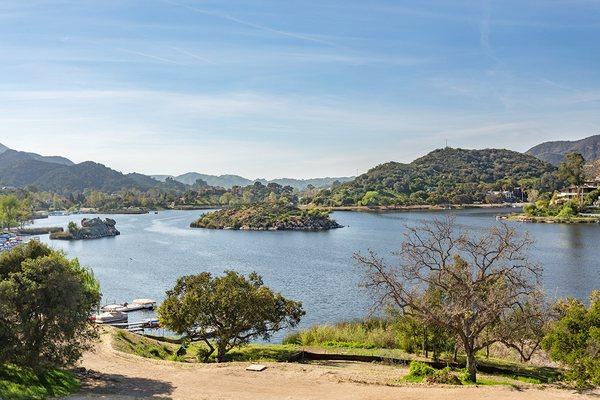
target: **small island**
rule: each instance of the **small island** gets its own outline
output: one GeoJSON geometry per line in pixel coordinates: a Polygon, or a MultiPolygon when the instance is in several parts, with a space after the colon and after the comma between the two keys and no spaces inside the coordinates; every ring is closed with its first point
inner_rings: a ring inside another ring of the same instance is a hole
{"type": "Polygon", "coordinates": [[[104,221],[98,217],[93,219],[84,218],[81,222],[81,226],[77,226],[76,222],[70,222],[68,226],[68,230],[64,232],[59,232],[51,233],[50,238],[60,240],[84,240],[95,239],[120,235],[120,233],[116,228],[116,221],[107,217],[104,221]]]}
{"type": "Polygon", "coordinates": [[[265,203],[259,203],[250,205],[238,206],[223,209],[205,214],[189,226],[194,228],[245,230],[255,230],[259,231],[272,230],[288,230],[321,231],[343,227],[329,217],[330,211],[311,209],[301,209],[296,206],[265,203]]]}
{"type": "MultiPolygon", "coordinates": [[[[567,224],[582,223],[600,223],[600,217],[597,208],[592,207],[590,199],[562,201],[559,195],[554,195],[551,201],[543,200],[539,200],[532,204],[525,205],[523,209],[523,213],[515,213],[499,217],[499,219],[503,219],[511,221],[537,223],[563,223],[567,224]]],[[[591,198],[597,198],[597,194],[593,193],[591,198]]]]}

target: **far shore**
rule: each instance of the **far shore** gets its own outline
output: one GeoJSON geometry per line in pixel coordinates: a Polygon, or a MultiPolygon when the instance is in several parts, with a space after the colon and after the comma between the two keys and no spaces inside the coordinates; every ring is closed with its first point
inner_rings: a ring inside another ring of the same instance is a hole
{"type": "MultiPolygon", "coordinates": [[[[313,208],[330,211],[338,211],[375,212],[386,212],[429,211],[442,211],[456,209],[488,209],[511,208],[522,208],[526,203],[499,203],[495,204],[473,204],[421,205],[414,205],[396,206],[392,205],[372,206],[317,206],[313,208]]],[[[226,208],[227,206],[216,204],[214,205],[185,205],[156,209],[128,209],[100,210],[89,208],[80,209],[67,215],[93,214],[106,215],[136,215],[157,213],[157,212],[174,210],[181,211],[197,211],[219,209],[226,208]]],[[[300,209],[310,208],[307,205],[298,205],[300,209]]],[[[46,215],[35,218],[46,218],[49,216],[46,215]]],[[[61,211],[68,213],[67,209],[61,211]]]]}
{"type": "MultiPolygon", "coordinates": [[[[319,206],[315,208],[333,211],[348,211],[371,212],[419,211],[442,211],[449,210],[472,209],[489,209],[512,208],[521,209],[526,203],[500,203],[496,204],[458,204],[436,205],[419,205],[397,206],[390,205],[386,206],[319,206]]],[[[307,206],[300,206],[300,208],[307,208],[307,206]]]]}
{"type": "Polygon", "coordinates": [[[568,218],[564,218],[549,216],[530,216],[523,213],[517,213],[497,217],[500,219],[517,222],[530,223],[565,224],[589,224],[600,223],[600,215],[594,216],[585,215],[573,216],[568,218]]]}

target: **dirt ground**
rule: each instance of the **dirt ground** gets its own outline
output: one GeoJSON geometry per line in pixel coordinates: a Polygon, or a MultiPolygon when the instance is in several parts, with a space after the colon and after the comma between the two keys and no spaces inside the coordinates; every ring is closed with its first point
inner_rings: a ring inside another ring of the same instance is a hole
{"type": "Polygon", "coordinates": [[[406,374],[406,369],[395,366],[349,362],[329,362],[317,364],[267,363],[268,368],[262,372],[251,372],[244,370],[250,363],[204,364],[187,364],[147,359],[113,350],[109,335],[103,335],[103,341],[97,345],[96,351],[85,355],[80,365],[87,370],[83,379],[83,388],[79,394],[67,398],[71,400],[106,399],[180,399],[184,400],[217,399],[278,399],[320,399],[435,400],[515,399],[532,400],[577,399],[598,399],[600,393],[579,394],[572,391],[553,387],[536,387],[526,386],[518,388],[504,386],[454,387],[412,385],[392,386],[388,384],[406,374]]]}

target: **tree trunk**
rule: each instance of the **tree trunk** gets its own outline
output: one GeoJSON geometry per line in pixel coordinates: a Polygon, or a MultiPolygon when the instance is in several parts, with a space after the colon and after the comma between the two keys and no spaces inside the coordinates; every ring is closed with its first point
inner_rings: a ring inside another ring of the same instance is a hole
{"type": "Polygon", "coordinates": [[[423,353],[425,356],[425,358],[429,358],[428,355],[428,329],[426,328],[424,329],[423,344],[423,353]]]}
{"type": "Polygon", "coordinates": [[[225,361],[225,356],[227,351],[225,345],[221,345],[219,344],[217,348],[217,362],[219,362],[220,363],[225,361]]]}
{"type": "Polygon", "coordinates": [[[468,380],[471,382],[475,383],[476,381],[476,364],[475,353],[473,349],[471,348],[467,348],[465,349],[466,353],[466,367],[468,374],[468,380]]]}
{"type": "Polygon", "coordinates": [[[205,355],[203,361],[204,363],[208,363],[210,357],[213,353],[214,352],[214,348],[210,342],[206,337],[203,337],[202,339],[205,343],[209,349],[209,350],[205,355]]]}

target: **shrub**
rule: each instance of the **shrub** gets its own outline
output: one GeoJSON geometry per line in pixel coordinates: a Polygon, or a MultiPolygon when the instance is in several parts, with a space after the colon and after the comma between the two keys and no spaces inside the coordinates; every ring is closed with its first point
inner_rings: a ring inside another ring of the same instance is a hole
{"type": "Polygon", "coordinates": [[[422,378],[436,374],[436,369],[422,362],[418,361],[412,361],[409,365],[409,372],[408,376],[415,378],[422,378]]]}
{"type": "Polygon", "coordinates": [[[576,382],[578,386],[582,387],[590,385],[600,385],[600,291],[594,291],[590,297],[590,305],[587,309],[580,300],[570,299],[558,305],[562,318],[554,324],[542,343],[543,348],[547,351],[553,360],[562,362],[569,367],[566,377],[576,382]]]}
{"type": "Polygon", "coordinates": [[[436,370],[432,375],[427,375],[424,380],[428,383],[437,384],[462,385],[462,383],[458,376],[454,373],[452,371],[450,367],[446,367],[440,370],[436,370]]]}

